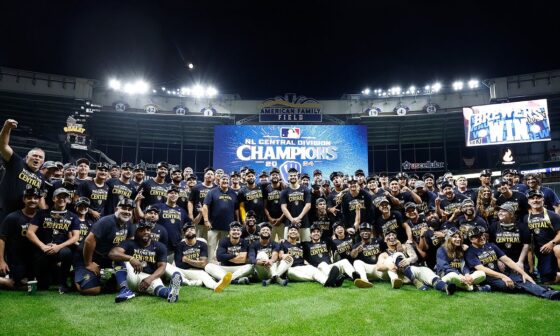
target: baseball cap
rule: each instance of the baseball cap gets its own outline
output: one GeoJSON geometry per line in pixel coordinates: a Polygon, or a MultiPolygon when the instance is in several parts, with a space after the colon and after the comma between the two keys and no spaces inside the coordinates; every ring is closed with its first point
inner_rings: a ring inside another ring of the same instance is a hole
{"type": "Polygon", "coordinates": [[[178,187],[174,185],[172,185],[167,189],[167,193],[174,192],[179,193],[180,191],[178,187]]]}
{"type": "Polygon", "coordinates": [[[264,227],[269,227],[267,228],[272,229],[272,225],[268,222],[262,222],[258,224],[259,230],[263,228],[264,227]]]}
{"type": "Polygon", "coordinates": [[[404,172],[400,172],[398,173],[397,173],[396,177],[399,179],[408,178],[408,175],[404,172]]]}
{"type": "Polygon", "coordinates": [[[58,188],[54,191],[53,196],[57,196],[61,194],[67,194],[65,195],[70,196],[70,192],[65,188],[58,188]]]}
{"type": "Polygon", "coordinates": [[[312,232],[316,230],[322,231],[321,226],[318,224],[312,224],[310,227],[310,232],[312,232]]]}
{"type": "Polygon", "coordinates": [[[90,200],[86,197],[79,197],[75,203],[75,206],[83,205],[90,206],[90,200]]]}
{"type": "Polygon", "coordinates": [[[330,176],[329,177],[329,178],[332,182],[336,177],[340,176],[339,173],[340,172],[331,172],[330,176]]]}
{"type": "Polygon", "coordinates": [[[194,228],[196,226],[190,221],[187,222],[183,225],[182,230],[185,231],[190,228],[194,228]]]}
{"type": "Polygon", "coordinates": [[[337,221],[333,223],[332,228],[333,230],[337,228],[339,226],[345,227],[344,226],[343,222],[339,221],[337,221]]]}
{"type": "Polygon", "coordinates": [[[267,174],[266,170],[262,170],[259,176],[260,177],[268,177],[268,172],[267,174]]]}
{"type": "Polygon", "coordinates": [[[237,171],[233,171],[230,173],[230,177],[236,176],[239,177],[240,175],[241,174],[237,171]]]}
{"type": "Polygon", "coordinates": [[[365,230],[373,231],[372,230],[372,225],[370,223],[364,222],[359,225],[359,229],[360,231],[365,230]]]}
{"type": "Polygon", "coordinates": [[[280,170],[277,168],[275,167],[270,170],[270,174],[271,174],[275,173],[280,174],[280,170]]]}
{"type": "Polygon", "coordinates": [[[127,168],[131,169],[135,167],[134,166],[131,162],[123,162],[122,164],[121,162],[120,168],[124,169],[127,168]]]}
{"type": "Polygon", "coordinates": [[[416,203],[412,202],[408,202],[404,205],[404,209],[407,210],[410,208],[412,208],[416,209],[417,207],[416,203]]]}
{"type": "Polygon", "coordinates": [[[387,171],[382,171],[378,173],[379,177],[387,177],[389,176],[387,171]]]}
{"type": "Polygon", "coordinates": [[[175,167],[174,167],[170,169],[169,174],[171,175],[177,172],[182,173],[182,172],[179,168],[175,167]]]}
{"type": "Polygon", "coordinates": [[[527,198],[539,197],[541,198],[545,196],[541,190],[532,190],[534,189],[527,191],[527,198]]]}
{"type": "Polygon", "coordinates": [[[307,173],[303,173],[300,178],[302,179],[305,178],[310,179],[309,174],[307,173]]]}
{"type": "Polygon", "coordinates": [[[197,179],[196,175],[192,174],[188,175],[190,176],[187,176],[186,180],[188,181],[192,179],[196,180],[197,179]]]}
{"type": "Polygon", "coordinates": [[[219,168],[215,170],[216,174],[223,174],[224,172],[224,170],[220,168],[219,168]]]}
{"type": "Polygon", "coordinates": [[[298,173],[298,170],[295,168],[293,167],[289,169],[288,172],[289,173],[298,173]]]}
{"type": "Polygon", "coordinates": [[[480,172],[480,176],[490,176],[492,175],[492,171],[489,169],[484,169],[480,172]]]}
{"type": "Polygon", "coordinates": [[[504,176],[508,174],[517,175],[517,171],[514,169],[508,169],[510,168],[503,170],[502,172],[502,176],[504,176]]]}
{"type": "Polygon", "coordinates": [[[256,218],[256,214],[255,211],[251,210],[249,210],[246,214],[246,218],[250,217],[255,218],[256,218]]]}
{"type": "Polygon", "coordinates": [[[89,166],[90,165],[90,161],[88,159],[84,158],[80,158],[76,160],[76,165],[80,165],[80,164],[84,163],[89,166]]]}
{"type": "Polygon", "coordinates": [[[321,188],[321,185],[317,183],[315,183],[311,185],[312,189],[313,189],[317,190],[321,188]]]}
{"type": "Polygon", "coordinates": [[[367,177],[366,182],[367,183],[368,183],[372,181],[376,181],[376,180],[375,176],[371,176],[371,175],[367,177]]]}
{"type": "Polygon", "coordinates": [[[109,165],[107,162],[98,162],[96,165],[96,169],[100,170],[101,169],[109,170],[110,166],[109,165]]]}
{"type": "Polygon", "coordinates": [[[158,213],[159,215],[160,209],[158,206],[154,205],[149,205],[145,208],[144,213],[146,213],[152,211],[154,211],[158,213]]]}
{"type": "Polygon", "coordinates": [[[471,239],[471,238],[480,236],[485,232],[482,230],[477,226],[476,226],[472,228],[468,231],[468,238],[471,239]]]}
{"type": "Polygon", "coordinates": [[[430,178],[435,179],[435,178],[434,174],[430,173],[427,173],[422,176],[422,180],[427,180],[425,179],[430,178]]]}
{"type": "Polygon", "coordinates": [[[385,203],[389,203],[388,199],[386,197],[382,196],[383,197],[378,197],[374,199],[374,203],[377,208],[382,203],[387,202],[385,203]]]}
{"type": "Polygon", "coordinates": [[[450,188],[454,188],[453,187],[448,181],[444,180],[441,184],[441,188],[442,190],[448,187],[450,188]]]}
{"type": "Polygon", "coordinates": [[[412,174],[408,176],[410,177],[409,178],[418,180],[419,178],[420,177],[416,174],[412,174]]]}
{"type": "Polygon", "coordinates": [[[139,164],[137,164],[136,166],[135,164],[133,171],[143,171],[145,170],[143,166],[139,164]]]}
{"type": "Polygon", "coordinates": [[[415,189],[424,188],[425,186],[425,182],[424,182],[421,180],[417,180],[415,183],[415,189]]]}
{"type": "Polygon", "coordinates": [[[470,205],[474,206],[474,202],[469,198],[465,199],[461,202],[461,207],[468,205],[470,205]]]}
{"type": "Polygon", "coordinates": [[[288,226],[288,230],[292,229],[293,228],[297,229],[298,231],[299,229],[299,228],[296,224],[290,223],[288,226]]]}
{"type": "Polygon", "coordinates": [[[24,191],[23,195],[26,196],[35,196],[39,197],[41,196],[41,192],[39,188],[28,185],[28,186],[24,191]]]}
{"type": "Polygon", "coordinates": [[[323,198],[322,197],[318,198],[315,202],[317,204],[321,202],[325,202],[327,201],[323,198]]]}
{"type": "Polygon", "coordinates": [[[45,169],[57,168],[57,166],[54,161],[45,161],[42,166],[42,167],[40,168],[45,169]]]}
{"type": "Polygon", "coordinates": [[[318,169],[317,169],[313,171],[313,176],[320,175],[322,175],[322,171],[318,169]]]}
{"type": "Polygon", "coordinates": [[[63,166],[63,170],[66,170],[72,168],[76,168],[76,166],[72,163],[67,163],[63,166]]]}
{"type": "Polygon", "coordinates": [[[169,164],[167,162],[163,161],[159,162],[158,162],[156,167],[159,168],[167,168],[167,169],[169,168],[169,164]]]}
{"type": "Polygon", "coordinates": [[[127,207],[134,208],[135,206],[135,204],[133,200],[129,198],[123,198],[118,202],[117,207],[127,207]]]}
{"type": "Polygon", "coordinates": [[[365,176],[364,171],[361,169],[359,169],[355,171],[354,174],[356,176],[365,176]]]}
{"type": "Polygon", "coordinates": [[[357,183],[358,180],[357,179],[355,176],[348,176],[347,181],[347,183],[357,183]]]}
{"type": "Polygon", "coordinates": [[[242,227],[242,224],[238,221],[234,221],[230,223],[229,226],[230,229],[237,227],[240,228],[242,227]]]}
{"type": "Polygon", "coordinates": [[[322,181],[322,185],[325,186],[330,186],[330,181],[326,179],[325,179],[322,181]]]}
{"type": "Polygon", "coordinates": [[[399,178],[396,176],[394,176],[390,178],[389,181],[389,182],[393,182],[394,181],[399,182],[399,178]]]}
{"type": "Polygon", "coordinates": [[[508,203],[505,203],[498,207],[499,210],[503,210],[506,211],[511,214],[515,214],[515,210],[512,205],[508,203]]]}
{"type": "Polygon", "coordinates": [[[255,175],[256,173],[254,169],[252,168],[250,168],[246,170],[246,175],[251,174],[255,175]]]}
{"type": "Polygon", "coordinates": [[[206,167],[203,171],[205,175],[208,171],[210,171],[214,172],[215,171],[214,168],[210,167],[206,167]]]}
{"type": "Polygon", "coordinates": [[[155,223],[151,221],[141,220],[140,220],[136,229],[137,230],[145,228],[149,228],[151,230],[155,227],[155,223]]]}

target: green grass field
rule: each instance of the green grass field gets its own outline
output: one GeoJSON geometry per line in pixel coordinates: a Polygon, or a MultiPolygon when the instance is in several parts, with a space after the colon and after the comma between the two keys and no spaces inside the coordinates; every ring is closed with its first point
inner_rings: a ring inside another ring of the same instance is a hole
{"type": "Polygon", "coordinates": [[[0,330],[3,335],[39,334],[44,335],[107,335],[111,334],[174,335],[402,335],[498,335],[555,335],[560,325],[560,303],[520,294],[458,292],[452,298],[434,290],[422,292],[410,285],[398,290],[391,289],[387,283],[376,283],[372,289],[359,289],[347,280],[342,288],[324,288],[316,283],[292,283],[287,287],[273,286],[264,288],[258,284],[230,286],[221,295],[204,288],[182,287],[179,303],[171,304],[157,297],[141,296],[120,304],[115,304],[113,294],[96,297],[83,297],[76,294],[60,295],[56,292],[38,292],[34,297],[22,292],[0,291],[0,330]]]}

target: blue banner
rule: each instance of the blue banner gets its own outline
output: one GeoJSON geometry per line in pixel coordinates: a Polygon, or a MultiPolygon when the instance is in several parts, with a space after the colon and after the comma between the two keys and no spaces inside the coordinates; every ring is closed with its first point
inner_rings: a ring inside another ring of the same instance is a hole
{"type": "Polygon", "coordinates": [[[368,166],[367,133],[367,126],[279,126],[265,125],[261,126],[216,126],[214,140],[214,167],[224,169],[227,173],[245,166],[251,167],[257,172],[264,170],[269,171],[274,167],[279,168],[285,180],[288,168],[294,167],[303,173],[312,174],[315,169],[320,169],[323,173],[323,178],[327,178],[332,171],[341,171],[347,174],[352,175],[356,169],[363,169],[367,174],[368,166]]]}

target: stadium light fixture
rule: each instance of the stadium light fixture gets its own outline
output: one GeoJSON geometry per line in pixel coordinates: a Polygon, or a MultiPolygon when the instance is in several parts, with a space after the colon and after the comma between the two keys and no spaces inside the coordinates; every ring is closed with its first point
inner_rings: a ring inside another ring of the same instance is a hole
{"type": "Polygon", "coordinates": [[[114,78],[113,78],[109,80],[109,87],[114,90],[120,90],[122,85],[120,81],[114,78]]]}
{"type": "Polygon", "coordinates": [[[441,83],[438,82],[434,83],[431,87],[431,91],[435,92],[436,93],[440,91],[442,87],[441,83]]]}
{"type": "Polygon", "coordinates": [[[413,85],[412,84],[409,88],[410,93],[413,94],[416,92],[416,87],[413,85]]]}
{"type": "Polygon", "coordinates": [[[371,91],[370,90],[369,88],[364,88],[366,89],[362,90],[362,94],[367,96],[368,95],[369,95],[371,91]]]}
{"type": "Polygon", "coordinates": [[[206,89],[206,96],[210,98],[211,98],[217,95],[218,92],[217,89],[211,86],[208,86],[206,89]]]}
{"type": "Polygon", "coordinates": [[[474,89],[479,87],[479,81],[475,79],[472,79],[468,81],[468,86],[470,89],[474,89]]]}
{"type": "Polygon", "coordinates": [[[462,90],[464,86],[464,83],[461,81],[456,81],[452,83],[453,90],[458,91],[462,90]]]}

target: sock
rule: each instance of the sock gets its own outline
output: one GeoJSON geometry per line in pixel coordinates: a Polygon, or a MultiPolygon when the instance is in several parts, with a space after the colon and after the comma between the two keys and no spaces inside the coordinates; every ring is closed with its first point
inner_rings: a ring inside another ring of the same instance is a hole
{"type": "Polygon", "coordinates": [[[440,291],[445,291],[446,285],[446,283],[439,278],[437,277],[432,280],[432,284],[434,288],[440,291]]]}
{"type": "Polygon", "coordinates": [[[122,267],[124,268],[116,269],[115,273],[114,273],[117,284],[119,288],[127,287],[127,272],[126,268],[122,267]]]}
{"type": "Polygon", "coordinates": [[[416,280],[413,274],[410,266],[408,266],[403,270],[403,274],[407,277],[412,281],[416,280]]]}
{"type": "Polygon", "coordinates": [[[159,285],[161,286],[156,287],[154,291],[154,294],[159,297],[167,299],[168,295],[169,295],[170,289],[166,287],[159,285]]]}

